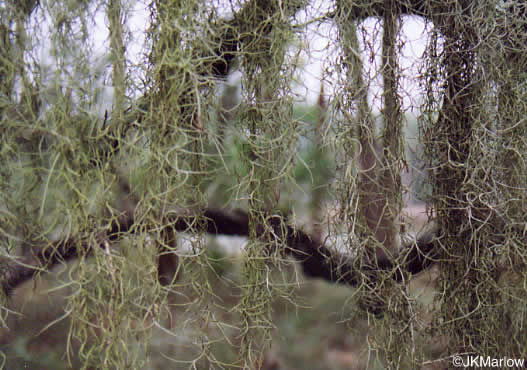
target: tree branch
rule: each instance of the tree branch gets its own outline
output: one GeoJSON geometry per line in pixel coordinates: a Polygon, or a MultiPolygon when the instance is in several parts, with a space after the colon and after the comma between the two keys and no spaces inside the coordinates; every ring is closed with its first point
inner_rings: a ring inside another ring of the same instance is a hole
{"type": "MultiPolygon", "coordinates": [[[[41,272],[47,271],[57,265],[82,255],[87,255],[93,252],[93,248],[103,248],[107,242],[116,242],[122,233],[133,233],[144,228],[137,227],[131,213],[116,220],[101,241],[94,245],[84,240],[72,238],[56,242],[50,242],[32,255],[21,259],[5,258],[0,262],[3,268],[0,275],[2,292],[7,296],[19,285],[31,279],[41,272]]],[[[300,264],[306,276],[351,286],[356,286],[360,280],[358,276],[365,271],[355,269],[355,261],[351,258],[337,253],[316,239],[300,230],[287,226],[285,232],[277,229],[274,235],[278,238],[284,238],[279,242],[285,241],[285,254],[294,257],[300,264]]],[[[363,265],[363,269],[370,270],[396,271],[392,276],[395,281],[402,281],[406,274],[416,274],[429,267],[439,255],[438,247],[434,241],[434,233],[425,233],[414,242],[407,245],[396,260],[385,259],[383,263],[375,266],[363,265]]],[[[243,210],[207,209],[199,219],[205,221],[205,229],[209,234],[218,235],[248,236],[248,214],[243,210]]],[[[166,216],[165,223],[166,227],[178,232],[192,232],[198,217],[187,212],[166,216]]],[[[260,227],[260,234],[263,234],[264,228],[260,227]]]]}

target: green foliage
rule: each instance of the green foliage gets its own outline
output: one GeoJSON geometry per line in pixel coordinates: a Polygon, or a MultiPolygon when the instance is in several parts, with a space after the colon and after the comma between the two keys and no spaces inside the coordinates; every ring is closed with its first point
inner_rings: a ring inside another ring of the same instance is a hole
{"type": "MultiPolygon", "coordinates": [[[[456,353],[512,358],[525,357],[526,294],[525,247],[527,93],[524,50],[527,42],[525,5],[518,1],[419,2],[399,1],[335,1],[324,15],[315,3],[302,0],[248,0],[244,2],[157,0],[151,2],[83,0],[23,1],[0,4],[0,276],[6,292],[11,281],[57,273],[57,281],[41,285],[61,294],[62,312],[46,318],[42,332],[68,326],[64,355],[34,356],[30,337],[9,338],[15,366],[25,361],[32,366],[100,368],[143,368],[153,366],[153,333],[171,338],[167,357],[183,368],[260,368],[279,336],[275,333],[276,315],[286,301],[296,301],[296,271],[284,255],[291,250],[282,234],[293,222],[312,223],[313,240],[326,238],[330,250],[347,250],[360,274],[353,301],[328,299],[324,306],[344,321],[354,318],[358,307],[380,307],[383,315],[367,317],[374,329],[366,348],[377,359],[358,362],[395,368],[416,368],[456,353]],[[408,287],[408,276],[376,269],[377,256],[398,255],[403,201],[402,171],[407,165],[423,169],[412,190],[428,202],[440,231],[438,269],[433,303],[414,298],[408,287]],[[299,105],[293,84],[298,80],[298,58],[306,53],[307,35],[316,26],[330,29],[323,85],[331,88],[329,105],[321,98],[317,105],[299,105]],[[405,14],[427,18],[426,47],[417,77],[422,111],[415,127],[405,113],[402,23],[409,21],[405,14]],[[204,210],[213,207],[244,207],[249,215],[248,238],[238,259],[225,256],[206,239],[204,210]],[[158,275],[163,255],[179,260],[171,280],[163,286],[158,275]],[[197,217],[187,232],[175,235],[175,225],[188,213],[197,217]],[[445,338],[434,355],[425,349],[431,334],[445,338]],[[226,80],[234,67],[241,73],[241,83],[229,86],[226,80]],[[130,21],[139,8],[150,13],[139,22],[130,21]],[[372,92],[382,79],[382,91],[375,97],[372,92]],[[100,41],[103,23],[109,33],[100,41]],[[61,274],[51,268],[66,264],[61,274]],[[141,39],[132,27],[141,27],[141,39]]],[[[279,319],[283,337],[294,338],[293,332],[323,331],[322,307],[279,319]]],[[[19,317],[2,295],[0,321],[3,330],[19,317]]],[[[299,358],[303,345],[315,352],[316,344],[306,340],[282,356],[299,358]]]]}

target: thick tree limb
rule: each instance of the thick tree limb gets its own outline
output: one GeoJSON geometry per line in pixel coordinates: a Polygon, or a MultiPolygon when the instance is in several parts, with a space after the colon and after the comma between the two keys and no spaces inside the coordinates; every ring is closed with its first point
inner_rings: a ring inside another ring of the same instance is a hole
{"type": "MultiPolygon", "coordinates": [[[[2,262],[3,268],[0,274],[1,287],[5,295],[9,295],[17,286],[31,279],[41,272],[46,271],[57,265],[82,255],[90,254],[94,247],[103,248],[110,242],[116,241],[122,233],[133,233],[140,229],[130,214],[115,221],[105,236],[95,245],[83,240],[72,238],[57,242],[51,242],[32,255],[19,259],[4,258],[2,262]]],[[[337,253],[303,231],[287,226],[284,231],[276,231],[274,235],[285,240],[285,254],[294,257],[300,264],[306,276],[323,279],[327,281],[353,286],[358,284],[362,270],[357,270],[353,259],[337,253]]],[[[396,262],[387,259],[375,266],[362,266],[367,270],[374,269],[397,272],[391,275],[395,281],[401,281],[406,274],[415,274],[429,267],[439,255],[433,233],[426,233],[415,242],[405,246],[396,262]]],[[[214,235],[248,236],[249,226],[248,216],[246,212],[238,210],[216,209],[207,209],[199,219],[205,221],[205,231],[214,235]]],[[[192,232],[197,216],[179,214],[166,217],[166,227],[179,232],[192,232]]],[[[261,234],[264,227],[259,227],[261,234]]]]}

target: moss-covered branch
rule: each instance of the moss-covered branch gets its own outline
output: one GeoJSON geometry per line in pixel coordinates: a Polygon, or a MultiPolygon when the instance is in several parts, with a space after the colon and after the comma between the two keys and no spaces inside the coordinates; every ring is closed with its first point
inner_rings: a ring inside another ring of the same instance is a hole
{"type": "MultiPolygon", "coordinates": [[[[90,254],[94,248],[106,248],[107,244],[117,241],[121,234],[134,233],[138,230],[148,230],[148,225],[141,225],[135,222],[133,216],[130,212],[115,220],[106,234],[99,237],[99,242],[94,244],[80,238],[70,238],[60,241],[50,241],[34,248],[35,254],[16,260],[4,258],[1,278],[1,286],[4,294],[9,295],[16,287],[55,266],[80,256],[90,254]]],[[[295,258],[300,264],[306,276],[355,287],[361,271],[355,270],[353,258],[339,254],[306,233],[291,226],[283,230],[277,217],[276,232],[271,235],[284,240],[287,246],[285,253],[295,258]]],[[[394,271],[392,278],[397,281],[403,281],[403,274],[415,274],[424,270],[434,263],[439,253],[438,247],[434,242],[434,233],[428,232],[419,236],[416,241],[407,243],[396,260],[386,259],[376,268],[386,271],[394,271]]],[[[205,222],[206,232],[215,235],[249,236],[249,216],[244,210],[208,209],[202,212],[205,222]]],[[[175,212],[164,219],[164,227],[180,232],[192,232],[197,217],[188,212],[175,212]]],[[[258,226],[258,233],[264,233],[264,226],[258,226]]],[[[273,218],[270,222],[273,226],[273,218]]]]}

